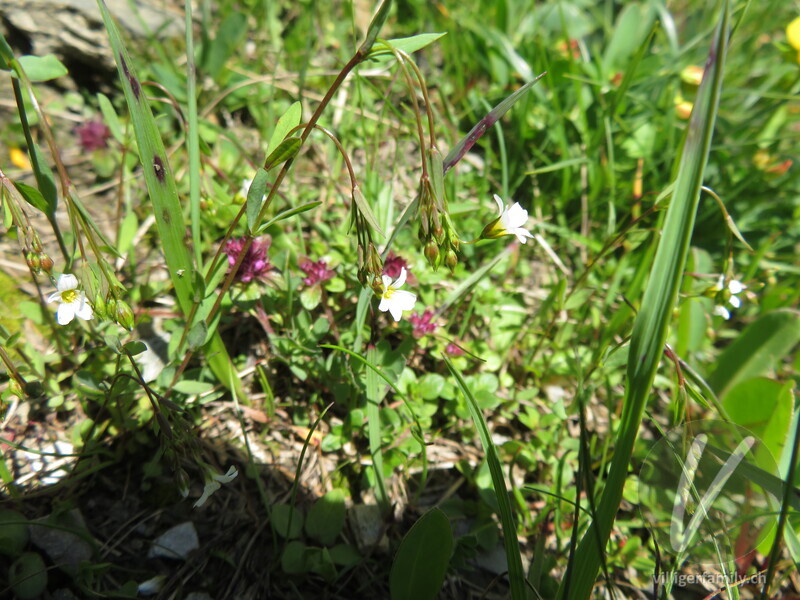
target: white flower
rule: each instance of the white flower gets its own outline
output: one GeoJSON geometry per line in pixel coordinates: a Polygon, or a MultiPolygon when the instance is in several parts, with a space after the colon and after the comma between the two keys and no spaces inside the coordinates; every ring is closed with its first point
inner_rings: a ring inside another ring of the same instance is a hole
{"type": "Polygon", "coordinates": [[[508,235],[515,235],[520,242],[525,244],[528,238],[535,238],[528,230],[523,227],[527,222],[528,218],[528,212],[521,207],[519,203],[515,203],[509,207],[505,207],[502,199],[495,193],[493,197],[498,206],[499,216],[487,226],[482,233],[481,237],[489,239],[493,239],[508,235]]]}
{"type": "Polygon", "coordinates": [[[741,305],[741,300],[736,296],[745,290],[746,286],[738,280],[732,279],[725,286],[725,276],[721,275],[712,290],[715,294],[715,298],[719,302],[712,311],[714,315],[720,316],[727,320],[731,317],[730,311],[724,306],[725,302],[738,309],[741,305]]]}
{"type": "Polygon", "coordinates": [[[392,283],[392,278],[387,275],[382,275],[383,287],[383,291],[381,295],[381,301],[379,305],[379,310],[383,312],[389,311],[396,322],[400,320],[404,311],[409,311],[413,309],[416,301],[416,295],[408,291],[398,290],[406,281],[407,271],[404,266],[396,282],[392,283]]]}
{"type": "Polygon", "coordinates": [[[235,467],[231,466],[225,475],[213,475],[210,481],[205,485],[203,493],[193,506],[195,508],[202,506],[214,492],[220,489],[222,484],[228,483],[237,477],[238,471],[235,467]]]}
{"type": "Polygon", "coordinates": [[[87,301],[85,293],[77,289],[78,285],[78,280],[73,274],[63,274],[59,276],[56,286],[58,290],[47,298],[48,304],[58,300],[59,304],[57,311],[57,321],[59,325],[65,325],[71,322],[76,316],[84,320],[90,320],[93,316],[93,311],[91,306],[87,301]]]}

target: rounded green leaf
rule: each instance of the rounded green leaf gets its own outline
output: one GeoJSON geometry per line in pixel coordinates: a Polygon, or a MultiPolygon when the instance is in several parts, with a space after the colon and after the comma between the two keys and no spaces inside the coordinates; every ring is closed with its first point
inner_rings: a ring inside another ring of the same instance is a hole
{"type": "Polygon", "coordinates": [[[419,600],[434,599],[441,588],[449,562],[453,547],[453,537],[449,521],[440,509],[432,509],[420,518],[408,532],[402,542],[393,563],[390,575],[390,590],[392,600],[419,600]]]}
{"type": "Polygon", "coordinates": [[[335,540],[342,530],[345,520],[346,509],[345,504],[345,493],[340,489],[333,489],[318,500],[312,507],[308,513],[305,526],[306,532],[309,536],[317,540],[322,544],[329,545],[335,540]]]}

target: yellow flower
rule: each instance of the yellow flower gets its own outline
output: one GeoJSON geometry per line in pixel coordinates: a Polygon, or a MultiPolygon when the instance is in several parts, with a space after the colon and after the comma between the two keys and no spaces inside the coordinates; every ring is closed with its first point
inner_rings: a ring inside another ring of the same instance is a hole
{"type": "Polygon", "coordinates": [[[800,51],[800,17],[796,17],[786,28],[786,34],[788,43],[796,50],[800,51]]]}

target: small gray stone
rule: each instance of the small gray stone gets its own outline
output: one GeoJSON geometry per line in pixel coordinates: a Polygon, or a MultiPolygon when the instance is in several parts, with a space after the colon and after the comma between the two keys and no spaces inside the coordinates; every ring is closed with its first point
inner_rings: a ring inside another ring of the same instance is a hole
{"type": "Polygon", "coordinates": [[[156,540],[148,553],[149,558],[157,557],[186,560],[191,552],[199,548],[199,539],[195,528],[192,522],[184,522],[169,529],[156,540]]]}
{"type": "Polygon", "coordinates": [[[50,515],[32,522],[29,528],[33,545],[45,552],[54,563],[67,573],[73,576],[77,575],[80,564],[84,561],[90,561],[92,556],[92,545],[85,539],[89,534],[79,509],[74,509],[66,513],[58,515],[50,515]],[[72,531],[80,532],[83,536],[72,531]]]}

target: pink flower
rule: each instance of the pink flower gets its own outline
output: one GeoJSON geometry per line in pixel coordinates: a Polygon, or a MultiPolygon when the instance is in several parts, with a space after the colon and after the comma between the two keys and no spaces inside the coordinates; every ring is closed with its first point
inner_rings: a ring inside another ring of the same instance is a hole
{"type": "Polygon", "coordinates": [[[89,152],[99,149],[104,149],[108,147],[107,141],[111,134],[110,130],[102,121],[96,120],[92,120],[74,128],[74,132],[79,138],[80,145],[84,151],[89,152]]]}
{"type": "Polygon", "coordinates": [[[327,264],[325,260],[321,259],[315,262],[307,260],[299,264],[299,268],[308,276],[303,279],[304,285],[309,286],[331,279],[335,276],[335,272],[332,270],[327,268],[327,264]]]}
{"type": "Polygon", "coordinates": [[[398,278],[403,268],[407,269],[409,268],[406,260],[390,251],[384,262],[383,273],[394,279],[398,278]]]}
{"type": "Polygon", "coordinates": [[[422,315],[415,313],[409,317],[409,322],[412,324],[413,330],[412,334],[417,340],[436,330],[437,324],[433,322],[434,312],[430,309],[426,309],[422,315]]]}
{"type": "MultiPolygon", "coordinates": [[[[272,239],[268,236],[262,241],[255,239],[248,249],[243,260],[240,265],[235,278],[242,282],[247,283],[257,279],[265,279],[274,268],[270,263],[267,255],[272,239]]],[[[227,256],[230,269],[235,265],[245,245],[245,238],[227,240],[223,251],[227,256]]]]}
{"type": "Polygon", "coordinates": [[[445,351],[448,355],[453,356],[460,356],[464,354],[464,350],[463,350],[456,344],[451,342],[446,345],[445,351]]]}

